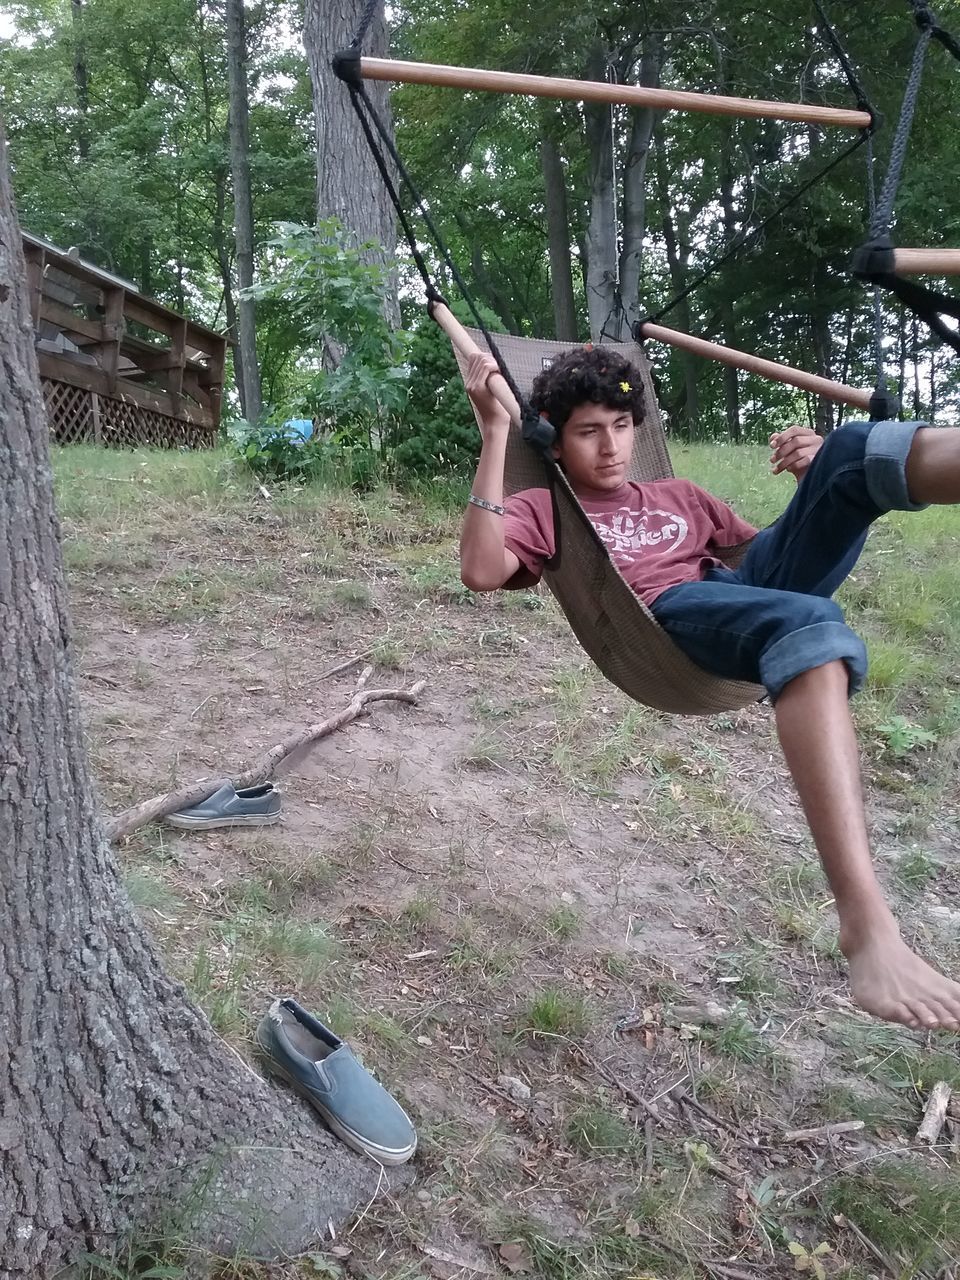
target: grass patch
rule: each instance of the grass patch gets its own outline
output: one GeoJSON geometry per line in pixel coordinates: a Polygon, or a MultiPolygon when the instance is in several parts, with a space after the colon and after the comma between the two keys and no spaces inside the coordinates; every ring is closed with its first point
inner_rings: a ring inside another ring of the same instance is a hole
{"type": "Polygon", "coordinates": [[[557,904],[548,912],[544,922],[546,930],[557,940],[564,941],[574,937],[580,930],[582,923],[581,915],[572,905],[562,902],[557,904]]]}
{"type": "Polygon", "coordinates": [[[589,1157],[600,1155],[619,1154],[623,1155],[635,1152],[638,1146],[636,1130],[619,1116],[600,1106],[590,1105],[578,1108],[568,1119],[565,1126],[565,1138],[572,1148],[589,1157]]]}
{"type": "Polygon", "coordinates": [[[824,1195],[825,1208],[831,1215],[840,1215],[854,1223],[878,1248],[902,1261],[901,1276],[935,1274],[942,1265],[954,1263],[960,1243],[960,1183],[947,1171],[939,1172],[901,1160],[881,1163],[841,1176],[828,1183],[824,1195]]]}
{"type": "Polygon", "coordinates": [[[576,993],[557,987],[546,987],[530,999],[521,1011],[517,1024],[519,1030],[545,1035],[573,1037],[583,1035],[589,1024],[588,1010],[583,997],[576,993]]]}

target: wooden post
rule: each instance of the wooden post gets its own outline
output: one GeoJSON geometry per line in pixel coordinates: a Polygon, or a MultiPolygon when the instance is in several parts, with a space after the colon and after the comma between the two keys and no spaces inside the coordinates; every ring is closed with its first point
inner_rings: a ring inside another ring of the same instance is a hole
{"type": "Polygon", "coordinates": [[[868,112],[804,104],[757,100],[694,92],[494,71],[443,65],[364,57],[360,59],[360,74],[367,79],[519,94],[540,97],[621,104],[664,110],[674,109],[744,118],[765,118],[859,129],[870,127],[871,118],[868,112]]]}
{"type": "Polygon", "coordinates": [[[100,407],[100,399],[97,392],[91,390],[91,409],[93,429],[93,437],[94,443],[98,445],[102,443],[102,431],[100,407]]]}
{"type": "Polygon", "coordinates": [[[713,360],[801,389],[837,402],[868,410],[872,393],[868,390],[857,389],[790,366],[785,365],[730,348],[650,322],[641,324],[641,336],[663,342],[707,359],[713,360]]]}
{"type": "Polygon", "coordinates": [[[107,395],[116,395],[120,350],[124,327],[124,314],[125,292],[122,288],[104,290],[105,312],[102,328],[102,339],[99,349],[99,359],[107,381],[107,395]]]}
{"type": "Polygon", "coordinates": [[[935,249],[899,248],[894,251],[894,272],[900,274],[960,275],[960,249],[935,249]]]}
{"type": "Polygon", "coordinates": [[[24,251],[25,255],[31,317],[35,333],[39,327],[42,302],[42,295],[45,260],[45,252],[40,248],[24,241],[24,251]]]}
{"type": "Polygon", "coordinates": [[[181,414],[181,396],[183,392],[183,383],[186,358],[186,341],[188,322],[186,318],[180,318],[179,322],[174,322],[171,334],[171,366],[167,375],[167,384],[171,402],[171,411],[173,416],[179,418],[181,414]]]}

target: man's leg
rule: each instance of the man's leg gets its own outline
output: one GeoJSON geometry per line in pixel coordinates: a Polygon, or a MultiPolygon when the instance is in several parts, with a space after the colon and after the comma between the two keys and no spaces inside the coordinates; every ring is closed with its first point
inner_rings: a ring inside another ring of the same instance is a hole
{"type": "Polygon", "coordinates": [[[960,1029],[960,987],[931,968],[905,945],[880,889],[873,867],[866,829],[857,745],[848,705],[849,674],[845,662],[832,661],[796,676],[784,687],[775,704],[777,728],[784,753],[833,893],[840,921],[840,945],[849,964],[852,993],[860,1006],[879,1017],[916,1027],[960,1029]]]}
{"type": "Polygon", "coordinates": [[[915,433],[905,464],[907,486],[911,500],[917,504],[960,504],[960,428],[921,428],[915,433]]]}

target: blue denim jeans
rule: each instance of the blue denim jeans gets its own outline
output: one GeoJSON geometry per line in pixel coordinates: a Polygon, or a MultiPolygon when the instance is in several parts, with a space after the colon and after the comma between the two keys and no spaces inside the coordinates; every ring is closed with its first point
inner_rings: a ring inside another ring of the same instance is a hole
{"type": "Polygon", "coordinates": [[[736,571],[722,567],[710,570],[703,581],[669,587],[650,606],[658,622],[697,665],[717,676],[762,684],[774,701],[787,683],[802,672],[840,658],[847,664],[851,694],[861,687],[868,667],[864,643],[845,623],[841,609],[830,597],[856,564],[872,522],[889,510],[920,510],[910,499],[905,478],[905,461],[919,423],[849,423],[828,436],[781,517],[757,535],[736,571]]]}

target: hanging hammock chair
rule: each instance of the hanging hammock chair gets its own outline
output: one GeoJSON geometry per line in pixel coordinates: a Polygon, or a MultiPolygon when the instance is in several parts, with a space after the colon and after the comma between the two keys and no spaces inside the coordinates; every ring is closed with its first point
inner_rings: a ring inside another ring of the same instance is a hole
{"type": "MultiPolygon", "coordinates": [[[[519,404],[503,380],[492,378],[490,387],[510,412],[513,425],[508,443],[505,468],[505,494],[512,494],[524,489],[553,487],[559,555],[543,576],[583,648],[607,679],[637,701],[661,711],[707,715],[741,708],[765,695],[761,686],[716,678],[698,667],[678,648],[620,574],[559,468],[549,468],[521,435],[519,404]]],[[[632,464],[627,479],[645,483],[674,476],[647,360],[639,344],[608,344],[630,361],[642,374],[646,410],[643,422],[637,426],[632,464]]],[[[560,352],[580,345],[497,334],[494,339],[502,358],[524,396],[529,394],[535,376],[560,352]]],[[[471,352],[489,349],[480,331],[463,328],[444,305],[437,304],[431,309],[434,317],[451,339],[462,374],[471,352]]],[[[749,543],[727,551],[726,562],[735,566],[749,543]]]]}

